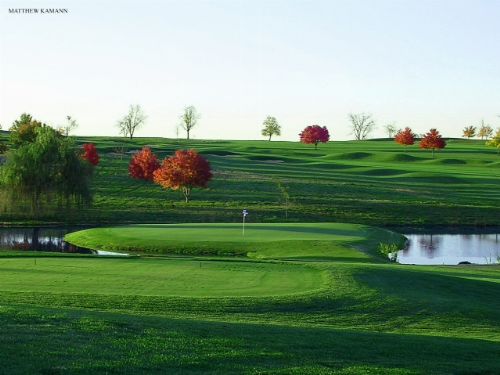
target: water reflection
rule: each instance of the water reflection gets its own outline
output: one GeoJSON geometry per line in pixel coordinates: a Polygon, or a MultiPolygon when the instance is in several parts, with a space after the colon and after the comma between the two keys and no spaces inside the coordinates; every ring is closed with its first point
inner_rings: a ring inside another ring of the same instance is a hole
{"type": "Polygon", "coordinates": [[[500,262],[500,235],[498,234],[404,234],[409,240],[407,248],[398,252],[398,262],[403,264],[454,265],[461,263],[488,264],[495,264],[500,262]]]}
{"type": "Polygon", "coordinates": [[[438,249],[441,243],[441,239],[432,234],[428,235],[430,236],[422,236],[418,239],[420,247],[423,249],[425,249],[428,254],[431,255],[438,249]]]}
{"type": "Polygon", "coordinates": [[[91,250],[79,248],[65,242],[64,239],[65,234],[83,228],[54,228],[32,227],[26,227],[22,228],[0,228],[0,249],[5,250],[19,250],[40,251],[57,252],[93,254],[91,250]]]}

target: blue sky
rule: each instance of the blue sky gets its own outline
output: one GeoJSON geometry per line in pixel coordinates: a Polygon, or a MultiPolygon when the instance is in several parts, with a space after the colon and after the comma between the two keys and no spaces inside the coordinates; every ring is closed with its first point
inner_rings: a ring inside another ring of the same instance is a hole
{"type": "Polygon", "coordinates": [[[419,134],[435,126],[446,136],[460,136],[463,126],[478,124],[482,118],[497,128],[500,122],[500,0],[444,1],[349,0],[343,1],[249,1],[194,0],[170,1],[0,1],[0,122],[5,129],[23,112],[32,113],[36,118],[56,126],[64,121],[66,115],[71,115],[81,123],[76,135],[117,135],[116,121],[126,113],[129,104],[140,104],[148,116],[147,123],[136,135],[175,137],[182,108],[188,105],[196,105],[202,116],[192,135],[196,138],[227,139],[260,139],[261,124],[267,115],[276,116],[283,129],[282,140],[296,140],[301,129],[310,124],[326,125],[336,140],[350,139],[348,112],[371,112],[379,126],[374,136],[383,136],[382,126],[393,121],[399,127],[410,126],[419,134]],[[69,8],[69,15],[9,14],[7,9],[43,7],[69,8]]]}

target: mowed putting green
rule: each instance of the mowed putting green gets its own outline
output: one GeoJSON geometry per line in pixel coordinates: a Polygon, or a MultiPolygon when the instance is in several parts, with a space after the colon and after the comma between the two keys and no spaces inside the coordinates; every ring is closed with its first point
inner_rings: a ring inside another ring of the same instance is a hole
{"type": "Polygon", "coordinates": [[[0,290],[4,292],[31,292],[65,294],[87,294],[120,295],[214,297],[229,296],[272,296],[302,293],[321,289],[325,281],[323,272],[308,266],[229,261],[209,261],[142,259],[65,258],[43,257],[36,259],[23,257],[0,259],[0,290]]]}
{"type": "Polygon", "coordinates": [[[259,258],[298,258],[302,259],[331,258],[349,260],[368,259],[368,255],[358,249],[365,247],[373,247],[380,242],[397,242],[402,240],[401,236],[392,232],[362,225],[337,223],[247,223],[243,236],[242,224],[232,223],[214,223],[210,224],[150,224],[88,229],[66,235],[67,241],[77,246],[99,250],[130,251],[148,253],[204,255],[238,255],[259,258]]]}

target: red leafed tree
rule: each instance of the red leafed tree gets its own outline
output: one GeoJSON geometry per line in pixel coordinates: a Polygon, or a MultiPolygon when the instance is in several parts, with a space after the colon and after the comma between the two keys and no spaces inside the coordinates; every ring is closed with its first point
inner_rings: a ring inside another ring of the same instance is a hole
{"type": "Polygon", "coordinates": [[[153,181],[153,173],[161,166],[156,156],[149,147],[143,147],[143,149],[135,154],[131,159],[129,166],[129,175],[136,179],[141,179],[149,181],[153,181]]]}
{"type": "Polygon", "coordinates": [[[420,148],[427,149],[431,149],[432,151],[432,156],[434,159],[434,153],[435,149],[442,149],[446,147],[446,143],[444,139],[443,140],[439,132],[435,129],[429,129],[431,130],[427,133],[425,135],[420,142],[420,148]]]}
{"type": "Polygon", "coordinates": [[[300,142],[307,144],[314,144],[316,149],[319,142],[325,143],[328,142],[330,137],[328,129],[324,126],[322,127],[318,125],[309,125],[299,134],[300,138],[300,142]]]}
{"type": "Polygon", "coordinates": [[[407,127],[403,130],[399,130],[394,138],[396,142],[400,144],[405,146],[409,145],[413,145],[415,142],[415,135],[409,127],[407,127]]]}
{"type": "Polygon", "coordinates": [[[82,158],[86,160],[91,164],[95,166],[99,163],[99,156],[96,148],[94,144],[90,143],[87,143],[83,145],[83,151],[82,158]]]}
{"type": "Polygon", "coordinates": [[[181,190],[185,198],[185,201],[188,202],[193,188],[206,188],[208,183],[212,177],[211,169],[208,161],[201,156],[194,150],[178,150],[173,157],[164,159],[162,165],[153,173],[153,181],[166,189],[181,190]]]}

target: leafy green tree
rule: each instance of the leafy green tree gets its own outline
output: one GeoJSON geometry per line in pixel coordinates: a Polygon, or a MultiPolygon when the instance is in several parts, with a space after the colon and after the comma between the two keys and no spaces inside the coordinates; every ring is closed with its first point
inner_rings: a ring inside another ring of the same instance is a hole
{"type": "Polygon", "coordinates": [[[30,114],[25,113],[20,116],[20,118],[14,122],[10,129],[10,140],[13,146],[17,147],[23,144],[33,142],[36,137],[36,130],[44,125],[41,122],[34,120],[30,114]]]}
{"type": "Polygon", "coordinates": [[[280,136],[281,134],[281,127],[277,121],[275,117],[269,116],[268,115],[266,119],[263,123],[263,128],[261,132],[262,135],[265,136],[269,137],[268,139],[270,142],[273,135],[280,136]]]}
{"type": "MultiPolygon", "coordinates": [[[[6,152],[8,148],[6,144],[4,142],[0,142],[0,154],[2,154],[6,152]]],[[[0,123],[0,130],[2,130],[2,126],[0,123]]],[[[0,159],[0,163],[1,165],[1,161],[0,159]]]]}
{"type": "Polygon", "coordinates": [[[91,202],[90,181],[94,167],[81,157],[80,153],[70,139],[66,138],[47,125],[42,125],[34,129],[35,137],[32,142],[24,142],[7,154],[6,164],[2,167],[0,177],[1,189],[8,201],[7,206],[12,210],[20,208],[25,204],[31,209],[31,213],[36,217],[41,213],[44,205],[51,206],[55,203],[60,206],[70,207],[75,206],[79,207],[91,202]]]}
{"type": "Polygon", "coordinates": [[[499,127],[496,131],[495,135],[492,138],[492,139],[487,142],[486,141],[486,145],[497,148],[499,155],[500,153],[500,129],[499,127]]]}
{"type": "Polygon", "coordinates": [[[190,138],[190,132],[197,124],[200,117],[200,115],[194,106],[189,106],[184,109],[184,113],[181,116],[181,122],[180,124],[182,128],[186,131],[186,139],[189,140],[190,138]]]}

